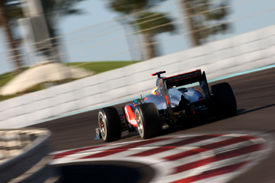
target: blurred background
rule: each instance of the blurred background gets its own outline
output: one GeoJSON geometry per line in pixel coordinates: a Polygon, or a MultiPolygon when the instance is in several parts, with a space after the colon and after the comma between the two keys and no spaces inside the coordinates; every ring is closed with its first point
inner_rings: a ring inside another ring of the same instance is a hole
{"type": "MultiPolygon", "coordinates": [[[[94,137],[93,130],[98,127],[97,112],[99,108],[113,105],[120,109],[127,102],[146,95],[155,87],[155,78],[150,74],[165,69],[168,76],[199,69],[206,72],[209,83],[226,79],[232,85],[238,100],[238,116],[230,121],[220,121],[220,125],[210,124],[192,132],[199,133],[211,130],[252,130],[274,132],[271,127],[274,123],[274,101],[274,71],[266,68],[275,68],[275,0],[0,0],[0,129],[10,129],[30,126],[48,128],[53,132],[53,147],[58,150],[101,144],[101,141],[91,141],[94,137]],[[246,73],[266,70],[252,76],[246,73]],[[258,114],[259,110],[267,112],[258,114]]],[[[10,180],[18,176],[20,172],[6,168],[4,163],[14,157],[22,157],[19,162],[30,162],[22,166],[13,160],[14,167],[24,169],[21,173],[36,165],[45,167],[39,169],[44,176],[35,176],[40,179],[46,179],[57,176],[47,167],[51,159],[46,156],[50,150],[47,144],[50,140],[51,133],[46,130],[0,130],[0,137],[0,164],[0,176],[10,180]],[[25,147],[29,144],[34,144],[31,156],[36,162],[26,159],[20,154],[30,154],[25,147]]],[[[259,166],[259,170],[245,177],[257,182],[255,178],[264,178],[269,181],[274,179],[274,173],[270,171],[270,177],[266,176],[266,170],[274,165],[275,160],[268,162],[273,165],[263,167],[259,166]]],[[[0,182],[8,182],[1,178],[0,182]]]]}
{"type": "Polygon", "coordinates": [[[58,84],[128,65],[138,62],[208,44],[217,41],[270,26],[275,24],[275,2],[268,0],[92,0],[23,0],[19,1],[13,0],[0,0],[0,14],[1,18],[0,29],[0,87],[2,87],[27,69],[38,65],[50,63],[61,63],[86,69],[86,70],[69,71],[63,72],[66,68],[55,66],[28,73],[24,79],[17,79],[15,83],[27,81],[32,77],[37,78],[41,70],[55,72],[60,72],[59,76],[48,78],[50,84],[45,79],[37,81],[25,90],[1,93],[2,100],[6,99],[32,91],[37,91],[58,84]]]}

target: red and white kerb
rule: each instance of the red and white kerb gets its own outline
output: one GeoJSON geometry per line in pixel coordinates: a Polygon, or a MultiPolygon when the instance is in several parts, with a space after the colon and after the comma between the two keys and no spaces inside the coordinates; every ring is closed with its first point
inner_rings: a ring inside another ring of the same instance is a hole
{"type": "Polygon", "coordinates": [[[217,182],[222,183],[227,182],[242,172],[257,159],[262,156],[266,147],[266,142],[263,138],[246,134],[210,134],[192,135],[165,137],[117,144],[111,144],[87,147],[83,148],[53,153],[54,159],[51,164],[61,164],[74,162],[107,161],[124,161],[144,163],[156,170],[156,174],[151,182],[160,182],[185,183],[194,182],[198,183],[217,182]]]}

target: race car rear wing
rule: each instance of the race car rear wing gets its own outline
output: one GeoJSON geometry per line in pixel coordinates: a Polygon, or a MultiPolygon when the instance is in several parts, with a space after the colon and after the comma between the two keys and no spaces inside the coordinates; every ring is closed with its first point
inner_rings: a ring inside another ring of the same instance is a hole
{"type": "Polygon", "coordinates": [[[204,71],[202,74],[200,69],[194,71],[177,75],[160,79],[159,78],[158,84],[161,93],[163,97],[166,102],[169,113],[172,113],[172,110],[170,102],[170,98],[168,94],[168,89],[173,88],[171,87],[176,87],[185,85],[197,82],[199,82],[200,85],[205,95],[205,99],[210,99],[210,94],[208,85],[205,73],[204,71]]]}
{"type": "Polygon", "coordinates": [[[194,71],[177,75],[169,77],[163,78],[163,82],[165,82],[168,89],[175,86],[180,86],[196,82],[204,79],[206,77],[202,77],[206,75],[202,74],[201,75],[201,70],[196,70],[194,71]]]}

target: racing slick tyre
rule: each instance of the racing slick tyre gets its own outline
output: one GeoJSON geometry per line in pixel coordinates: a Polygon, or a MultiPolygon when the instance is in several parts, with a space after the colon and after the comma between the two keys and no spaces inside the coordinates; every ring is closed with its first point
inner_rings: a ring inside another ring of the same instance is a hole
{"type": "Polygon", "coordinates": [[[217,84],[212,86],[211,89],[212,95],[213,93],[214,103],[214,107],[216,111],[218,119],[219,118],[223,118],[230,117],[236,115],[237,109],[237,105],[235,97],[233,90],[229,84],[225,82],[223,83],[217,84]]]}
{"type": "Polygon", "coordinates": [[[121,138],[122,129],[121,128],[121,123],[119,115],[117,110],[113,107],[107,107],[102,109],[101,109],[98,114],[98,122],[101,136],[103,140],[109,142],[117,140],[121,138]]]}
{"type": "Polygon", "coordinates": [[[137,130],[140,136],[145,139],[150,138],[155,136],[161,131],[162,127],[160,120],[159,113],[157,107],[152,103],[147,103],[139,105],[136,108],[135,113],[137,125],[137,130]]]}

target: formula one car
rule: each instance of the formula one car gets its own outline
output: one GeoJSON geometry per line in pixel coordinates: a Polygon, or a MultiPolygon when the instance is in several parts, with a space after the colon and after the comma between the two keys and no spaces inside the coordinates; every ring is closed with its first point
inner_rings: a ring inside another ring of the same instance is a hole
{"type": "Polygon", "coordinates": [[[200,70],[196,70],[191,72],[190,72],[168,77],[161,77],[161,74],[165,73],[165,71],[156,72],[151,76],[157,76],[156,83],[156,87],[152,92],[152,93],[144,98],[134,100],[132,104],[128,104],[123,107],[123,114],[119,114],[115,107],[107,107],[100,110],[98,114],[98,120],[99,128],[96,129],[98,138],[102,138],[103,140],[108,142],[120,139],[122,132],[127,130],[130,132],[137,131],[141,138],[147,139],[156,136],[162,129],[164,125],[173,128],[186,125],[185,124],[211,117],[224,118],[236,115],[237,107],[235,96],[231,86],[227,83],[222,83],[214,85],[209,89],[205,73],[200,70]],[[198,82],[203,92],[197,89],[191,88],[185,88],[182,86],[198,82]]]}

